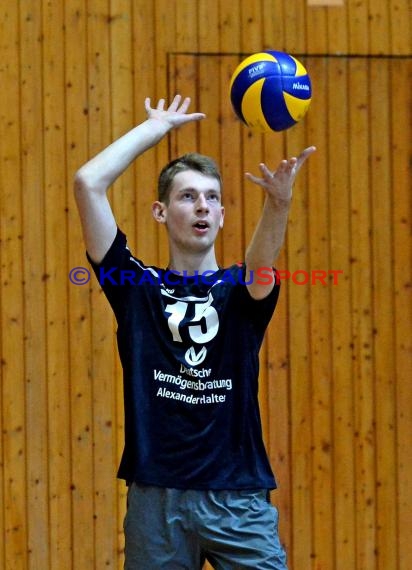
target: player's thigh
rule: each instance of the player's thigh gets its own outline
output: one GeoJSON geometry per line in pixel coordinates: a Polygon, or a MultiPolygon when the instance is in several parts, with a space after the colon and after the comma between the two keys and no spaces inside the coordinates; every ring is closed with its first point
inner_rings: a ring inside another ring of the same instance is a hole
{"type": "Polygon", "coordinates": [[[128,489],[127,510],[124,522],[125,546],[125,570],[198,570],[202,565],[199,545],[195,535],[191,531],[187,514],[182,507],[181,492],[176,490],[132,484],[128,489]]]}
{"type": "Polygon", "coordinates": [[[211,495],[212,503],[209,514],[205,518],[205,527],[203,531],[204,542],[202,546],[206,551],[207,558],[216,570],[252,569],[263,570],[287,570],[285,551],[280,541],[278,531],[278,511],[267,499],[266,491],[241,491],[217,492],[211,495]]]}

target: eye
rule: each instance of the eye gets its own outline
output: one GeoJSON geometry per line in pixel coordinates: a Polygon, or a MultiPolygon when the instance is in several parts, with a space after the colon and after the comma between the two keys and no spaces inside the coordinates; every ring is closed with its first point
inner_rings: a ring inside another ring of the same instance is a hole
{"type": "Polygon", "coordinates": [[[218,201],[219,203],[220,199],[220,196],[216,193],[211,193],[213,194],[209,194],[208,199],[212,201],[218,201]]]}
{"type": "Polygon", "coordinates": [[[181,194],[182,199],[187,200],[191,200],[193,197],[193,193],[186,191],[181,194]]]}

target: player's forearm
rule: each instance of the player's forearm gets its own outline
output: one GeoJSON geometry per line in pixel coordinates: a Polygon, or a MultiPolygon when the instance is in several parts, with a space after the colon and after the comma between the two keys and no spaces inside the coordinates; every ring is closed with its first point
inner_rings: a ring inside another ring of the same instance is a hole
{"type": "Polygon", "coordinates": [[[290,201],[279,202],[266,198],[261,217],[257,225],[251,241],[247,249],[245,259],[248,270],[257,270],[262,267],[271,267],[277,258],[283,245],[285,236],[290,206],[290,201]]]}
{"type": "Polygon", "coordinates": [[[105,192],[136,158],[150,148],[157,144],[169,131],[171,127],[167,123],[154,119],[148,119],[118,139],[81,167],[76,174],[76,187],[90,191],[105,192]]]}

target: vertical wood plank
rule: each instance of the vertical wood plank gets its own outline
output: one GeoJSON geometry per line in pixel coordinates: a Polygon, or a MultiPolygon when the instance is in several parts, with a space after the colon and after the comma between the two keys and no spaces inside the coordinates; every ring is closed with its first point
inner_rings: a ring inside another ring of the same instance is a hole
{"type": "Polygon", "coordinates": [[[368,3],[366,2],[359,2],[356,0],[347,0],[349,17],[348,22],[349,48],[350,53],[359,54],[367,54],[368,50],[369,32],[367,15],[368,3]]]}
{"type": "MultiPolygon", "coordinates": [[[[276,311],[266,333],[267,351],[268,389],[268,409],[269,429],[267,444],[271,464],[274,471],[279,488],[272,494],[272,501],[277,507],[279,511],[279,531],[281,540],[289,554],[292,542],[291,499],[291,469],[292,463],[289,451],[291,438],[290,425],[290,379],[289,340],[288,300],[290,284],[284,281],[281,285],[280,294],[276,311]]],[[[269,137],[264,137],[264,161],[271,169],[275,169],[281,160],[287,156],[286,147],[286,135],[280,133],[269,137]]],[[[277,270],[287,270],[288,235],[290,230],[289,224],[285,238],[285,243],[275,264],[277,270]]],[[[300,192],[301,186],[299,181],[295,191],[300,192]]]]}
{"type": "MultiPolygon", "coordinates": [[[[331,282],[328,273],[331,266],[329,251],[330,236],[329,231],[330,208],[328,188],[328,157],[326,152],[328,127],[327,121],[318,119],[328,107],[327,90],[319,88],[306,120],[309,141],[313,141],[317,148],[317,154],[313,156],[315,164],[311,169],[308,164],[308,211],[309,221],[308,244],[310,249],[309,258],[309,280],[307,286],[310,296],[310,330],[312,394],[312,430],[313,434],[312,447],[313,461],[312,465],[314,546],[312,568],[319,569],[334,565],[334,531],[333,518],[334,501],[332,481],[332,453],[333,449],[332,426],[332,394],[333,382],[331,366],[331,345],[328,330],[331,326],[330,299],[331,282]],[[328,533],[324,532],[325,527],[329,529],[328,533]]],[[[310,74],[314,85],[320,86],[325,83],[327,64],[324,58],[312,58],[310,66],[310,74]]]]}
{"type": "Polygon", "coordinates": [[[228,57],[232,56],[239,53],[241,46],[241,23],[240,0],[234,0],[229,3],[224,0],[219,0],[219,41],[218,45],[220,53],[226,53],[228,57]]]}
{"type": "Polygon", "coordinates": [[[384,0],[373,0],[373,2],[369,2],[368,9],[369,46],[368,53],[371,55],[388,53],[388,49],[390,44],[390,34],[389,17],[390,3],[384,0]]]}
{"type": "Polygon", "coordinates": [[[283,51],[287,49],[285,45],[285,31],[284,27],[285,13],[287,9],[283,0],[262,0],[262,16],[263,27],[262,36],[264,49],[271,49],[283,51]]]}
{"type": "MultiPolygon", "coordinates": [[[[3,440],[3,436],[0,439],[0,504],[5,505],[4,494],[4,489],[5,485],[4,476],[4,454],[3,449],[4,445],[3,440]]],[[[5,546],[3,538],[5,535],[5,514],[3,511],[0,521],[0,534],[1,538],[0,543],[0,562],[4,567],[5,561],[5,546]]],[[[2,340],[3,332],[0,328],[0,352],[1,356],[0,367],[0,385],[3,386],[3,368],[5,360],[3,356],[3,345],[2,340]]],[[[3,392],[1,389],[0,394],[0,433],[5,435],[7,433],[4,421],[3,420],[3,392]]],[[[0,284],[0,320],[3,316],[2,307],[2,287],[0,284]]],[[[0,269],[4,267],[2,263],[2,253],[0,248],[0,269]]],[[[0,206],[0,216],[4,215],[1,207],[0,206]]],[[[3,123],[0,118],[0,127],[3,123]]],[[[2,156],[0,153],[0,160],[2,160],[2,156]]],[[[0,72],[0,77],[2,76],[0,72]]]]}
{"type": "Polygon", "coordinates": [[[198,48],[200,53],[208,52],[209,53],[217,52],[219,47],[220,26],[219,17],[219,0],[198,0],[197,13],[198,22],[197,26],[198,32],[198,48]]]}
{"type": "MultiPolygon", "coordinates": [[[[199,68],[199,62],[197,57],[193,55],[170,55],[169,101],[171,101],[175,93],[184,94],[192,99],[193,110],[198,100],[197,94],[198,90],[199,68]]],[[[198,151],[198,126],[194,123],[189,123],[182,128],[171,132],[170,139],[170,146],[171,160],[189,152],[198,151]]]]}
{"type": "Polygon", "coordinates": [[[392,98],[391,103],[391,115],[394,125],[402,125],[402,129],[392,127],[391,151],[393,184],[392,191],[393,217],[393,265],[394,285],[393,296],[395,313],[394,320],[396,324],[395,339],[395,368],[393,374],[396,379],[396,391],[397,493],[395,498],[398,508],[398,570],[407,570],[412,558],[412,544],[408,532],[403,531],[412,524],[412,459],[410,451],[410,444],[412,437],[412,417],[411,413],[412,393],[412,385],[409,379],[412,366],[412,347],[410,331],[412,319],[411,287],[412,279],[412,198],[409,185],[405,181],[410,180],[410,158],[412,154],[412,138],[411,133],[412,117],[409,88],[412,77],[412,62],[407,60],[391,62],[390,82],[392,98]]]}
{"type": "Polygon", "coordinates": [[[355,403],[355,438],[356,508],[357,566],[366,570],[375,569],[376,528],[375,521],[376,498],[375,493],[375,448],[374,412],[375,396],[373,381],[372,295],[370,287],[364,285],[371,283],[372,278],[370,233],[371,229],[370,194],[369,147],[368,87],[365,79],[368,75],[367,61],[353,59],[350,63],[350,76],[349,83],[351,152],[350,163],[351,180],[356,181],[351,187],[352,232],[351,239],[352,276],[352,327],[354,354],[354,364],[353,375],[355,403]]]}
{"type": "MultiPolygon", "coordinates": [[[[176,3],[176,19],[175,24],[176,28],[175,49],[179,52],[197,52],[199,48],[198,23],[199,23],[198,12],[198,3],[194,7],[193,3],[187,0],[183,0],[176,3]]],[[[195,106],[198,99],[198,62],[196,57],[188,55],[186,61],[179,58],[179,63],[175,63],[175,72],[174,76],[170,77],[170,83],[169,98],[171,99],[175,93],[180,93],[184,96],[190,96],[195,106]]],[[[184,130],[171,132],[171,158],[179,156],[183,154],[197,149],[198,139],[197,124],[190,124],[185,126],[184,130]]]]}
{"type": "MultiPolygon", "coordinates": [[[[391,134],[390,117],[389,62],[379,59],[370,61],[370,77],[371,89],[370,104],[373,133],[371,137],[371,188],[372,220],[373,290],[374,378],[376,394],[376,483],[377,568],[381,570],[397,567],[397,509],[392,498],[396,495],[396,477],[393,470],[396,464],[395,415],[395,380],[393,373],[395,365],[394,324],[392,257],[392,192],[393,186],[391,178],[390,150],[391,134]]],[[[401,125],[393,124],[393,130],[402,129],[401,125]]]]}
{"type": "Polygon", "coordinates": [[[356,568],[355,529],[355,490],[354,419],[353,415],[354,405],[352,376],[351,291],[351,265],[350,261],[351,237],[350,228],[351,224],[350,193],[351,180],[349,168],[350,162],[350,147],[348,82],[349,76],[347,59],[329,61],[325,79],[328,99],[327,116],[329,135],[327,143],[328,163],[328,191],[330,195],[330,269],[343,272],[336,274],[337,284],[331,286],[331,308],[332,320],[330,326],[333,366],[333,491],[334,495],[335,563],[336,570],[345,570],[349,568],[356,568]]]}
{"type": "MultiPolygon", "coordinates": [[[[327,11],[327,34],[328,40],[326,53],[330,54],[339,53],[344,54],[348,53],[348,6],[345,1],[342,6],[329,7],[327,11]]],[[[312,33],[316,33],[315,29],[312,33]]]]}
{"type": "MultiPolygon", "coordinates": [[[[259,43],[261,24],[261,16],[259,8],[259,3],[252,5],[242,3],[240,24],[241,28],[241,48],[244,54],[253,53],[261,49],[259,43]]],[[[243,187],[243,238],[246,249],[252,237],[263,203],[263,194],[260,188],[256,187],[244,180],[243,187]]],[[[264,135],[254,132],[242,123],[241,126],[242,146],[242,162],[241,167],[243,172],[250,172],[257,173],[258,165],[263,159],[263,140],[264,136],[271,137],[271,134],[264,135]]]]}
{"type": "MultiPolygon", "coordinates": [[[[251,172],[258,176],[258,167],[263,159],[263,140],[276,137],[273,133],[263,134],[255,132],[242,123],[241,125],[242,145],[242,162],[241,167],[243,172],[251,172]]],[[[243,187],[243,236],[246,249],[251,239],[262,209],[263,203],[263,192],[257,187],[244,180],[243,187]]],[[[241,42],[242,50],[246,53],[252,53],[260,48],[253,44],[253,37],[257,37],[260,26],[259,14],[257,10],[249,12],[243,9],[241,22],[242,38],[241,42]]]]}
{"type": "Polygon", "coordinates": [[[42,71],[42,14],[41,5],[37,2],[27,2],[20,6],[20,31],[21,35],[20,56],[21,70],[22,166],[23,228],[24,266],[23,270],[24,292],[25,373],[26,391],[26,428],[28,436],[26,482],[28,503],[30,507],[27,512],[28,528],[28,568],[48,568],[50,561],[48,533],[49,518],[48,501],[48,436],[46,374],[46,355],[45,288],[44,284],[45,268],[44,250],[45,246],[44,217],[44,175],[42,94],[43,90],[42,71]]]}
{"type": "MultiPolygon", "coordinates": [[[[224,266],[243,259],[245,247],[242,229],[243,222],[241,213],[244,181],[242,161],[241,155],[242,151],[241,141],[243,126],[235,115],[230,102],[229,91],[230,78],[242,58],[235,55],[228,55],[221,58],[220,87],[220,153],[219,157],[224,186],[223,193],[224,206],[228,209],[222,234],[222,244],[221,253],[224,266]]],[[[219,51],[226,53],[239,52],[241,48],[241,24],[239,3],[233,2],[229,3],[220,1],[219,6],[220,33],[219,40],[219,51]]]]}
{"type": "MultiPolygon", "coordinates": [[[[93,495],[93,457],[91,432],[92,384],[90,294],[89,285],[81,286],[69,285],[69,340],[70,362],[71,446],[72,463],[71,467],[73,568],[93,567],[94,560],[93,495]]],[[[89,112],[87,88],[88,77],[87,68],[87,18],[84,3],[79,0],[65,4],[66,121],[66,167],[69,204],[68,217],[68,255],[69,269],[79,266],[88,266],[85,256],[85,248],[79,218],[72,191],[75,172],[89,158],[87,130],[87,116],[89,112]]]]}
{"type": "Polygon", "coordinates": [[[2,491],[0,495],[2,508],[0,563],[8,570],[16,567],[27,568],[27,511],[26,466],[27,457],[26,442],[24,348],[23,335],[24,315],[22,269],[22,237],[23,231],[22,208],[20,115],[19,14],[18,4],[0,6],[0,77],[2,88],[0,92],[0,185],[1,197],[0,201],[1,221],[0,229],[1,251],[1,318],[2,328],[0,353],[1,361],[1,415],[2,463],[1,474],[2,491]]]}
{"type": "MultiPolygon", "coordinates": [[[[287,311],[288,301],[288,286],[284,282],[281,287],[280,296],[276,310],[266,334],[267,347],[268,391],[268,407],[269,429],[267,447],[271,465],[274,471],[278,487],[276,491],[272,493],[272,502],[279,509],[279,534],[288,554],[291,548],[292,540],[291,507],[291,471],[292,463],[289,451],[290,441],[290,411],[289,376],[290,367],[288,345],[289,327],[287,311]]],[[[285,269],[285,252],[283,252],[276,264],[277,269],[285,269]]]]}
{"type": "Polygon", "coordinates": [[[175,35],[174,46],[177,51],[183,51],[196,52],[198,49],[198,40],[199,36],[198,23],[198,3],[194,4],[189,0],[179,0],[176,4],[176,8],[175,35]]]}
{"type": "Polygon", "coordinates": [[[241,27],[242,41],[241,45],[242,49],[245,54],[251,54],[262,50],[262,31],[263,27],[262,20],[262,13],[261,0],[254,2],[241,2],[240,7],[241,27]]]}
{"type": "MultiPolygon", "coordinates": [[[[169,0],[158,0],[155,5],[155,20],[154,24],[155,34],[155,58],[157,71],[155,77],[156,98],[170,98],[171,94],[169,87],[169,77],[170,73],[167,68],[168,62],[168,56],[171,51],[176,51],[176,38],[175,34],[176,22],[176,3],[170,3],[169,0]]],[[[157,145],[155,151],[156,163],[156,181],[161,169],[171,159],[170,150],[171,137],[170,136],[157,145]]],[[[168,261],[168,248],[165,228],[157,226],[158,238],[158,265],[165,267],[168,261]]]]}
{"type": "MultiPolygon", "coordinates": [[[[114,390],[115,367],[114,363],[115,347],[113,332],[113,316],[101,291],[99,284],[92,280],[92,312],[91,329],[93,349],[92,380],[92,407],[88,424],[91,430],[93,445],[93,485],[94,507],[93,518],[95,531],[94,536],[94,563],[97,568],[114,567],[117,554],[117,522],[114,499],[117,486],[114,477],[116,470],[116,452],[114,432],[114,390]]],[[[109,28],[111,21],[108,0],[89,0],[88,5],[88,63],[89,95],[88,131],[89,137],[89,155],[93,156],[108,145],[112,141],[111,130],[110,61],[109,52],[109,28]]]]}
{"type": "Polygon", "coordinates": [[[50,569],[71,568],[72,555],[71,550],[70,443],[69,354],[68,347],[67,250],[64,246],[67,242],[67,194],[65,162],[61,160],[62,150],[65,146],[65,131],[64,112],[65,108],[64,75],[64,67],[63,6],[43,2],[43,30],[44,34],[43,69],[44,90],[43,94],[44,120],[44,128],[45,256],[46,309],[47,329],[47,380],[49,451],[49,511],[50,569]]]}
{"type": "MultiPolygon", "coordinates": [[[[133,88],[136,111],[136,122],[139,123],[146,119],[144,104],[145,97],[151,97],[153,106],[157,103],[156,92],[157,88],[156,83],[158,76],[167,75],[162,61],[156,60],[156,17],[157,3],[140,2],[133,9],[133,42],[132,47],[134,78],[133,88]]],[[[159,246],[157,225],[151,215],[151,204],[157,199],[157,186],[158,168],[156,162],[156,151],[150,150],[142,159],[137,161],[135,169],[136,176],[135,181],[135,196],[130,197],[135,199],[136,233],[136,246],[146,263],[157,263],[159,246]]],[[[160,96],[167,97],[166,89],[160,96]]]]}
{"type": "Polygon", "coordinates": [[[329,11],[329,7],[313,6],[308,6],[307,11],[306,23],[307,29],[307,53],[327,53],[327,48],[329,36],[328,35],[328,23],[327,16],[329,11]]]}
{"type": "Polygon", "coordinates": [[[227,266],[234,262],[240,261],[244,259],[245,246],[242,228],[243,224],[242,217],[243,192],[245,183],[241,157],[242,149],[241,139],[243,126],[235,116],[229,100],[228,87],[231,76],[239,61],[235,56],[228,56],[221,59],[222,66],[220,74],[221,78],[220,93],[221,106],[220,139],[220,163],[223,181],[223,202],[226,209],[225,220],[222,235],[222,246],[221,253],[224,265],[227,266]]]}
{"type": "MultiPolygon", "coordinates": [[[[136,47],[133,41],[133,14],[130,0],[110,0],[109,48],[110,52],[110,97],[106,103],[107,107],[110,103],[112,131],[111,139],[116,140],[132,128],[135,122],[134,79],[137,74],[137,81],[141,83],[140,73],[134,74],[134,68],[139,69],[139,63],[135,64],[135,58],[139,57],[135,51],[136,47]]],[[[133,164],[114,184],[110,198],[118,225],[128,236],[130,240],[134,242],[134,233],[136,229],[136,215],[135,173],[135,168],[133,164]]],[[[148,74],[147,69],[143,69],[144,76],[148,74]]],[[[136,107],[140,105],[140,100],[136,102],[136,107]]],[[[147,65],[150,64],[146,56],[147,65]]]]}
{"type": "MultiPolygon", "coordinates": [[[[293,533],[290,555],[290,564],[292,568],[311,568],[313,531],[312,515],[313,499],[313,489],[311,484],[312,468],[312,460],[310,452],[312,441],[310,356],[309,288],[289,281],[288,286],[289,343],[290,365],[291,439],[289,452],[293,462],[291,470],[292,501],[291,501],[293,533]]],[[[289,217],[288,234],[287,266],[290,272],[309,270],[308,232],[308,194],[307,179],[304,172],[300,175],[299,190],[295,192],[289,217]]],[[[288,156],[294,155],[306,146],[304,124],[299,124],[286,133],[286,152],[288,156]]]]}
{"type": "Polygon", "coordinates": [[[305,0],[296,0],[293,2],[288,2],[284,9],[284,19],[283,23],[284,33],[284,47],[287,52],[293,54],[306,53],[307,40],[306,35],[306,4],[305,0]]]}
{"type": "Polygon", "coordinates": [[[390,53],[394,55],[398,55],[402,54],[406,55],[411,54],[412,48],[412,25],[410,15],[411,9],[410,0],[395,0],[389,3],[389,18],[388,23],[390,40],[390,53]]]}

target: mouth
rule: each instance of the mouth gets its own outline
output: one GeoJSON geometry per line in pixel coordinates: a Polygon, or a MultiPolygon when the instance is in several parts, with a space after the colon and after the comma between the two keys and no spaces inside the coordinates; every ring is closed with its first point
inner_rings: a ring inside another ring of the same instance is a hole
{"type": "Polygon", "coordinates": [[[200,221],[195,222],[193,225],[194,228],[199,231],[206,231],[210,227],[208,223],[209,222],[198,220],[200,221]]]}

